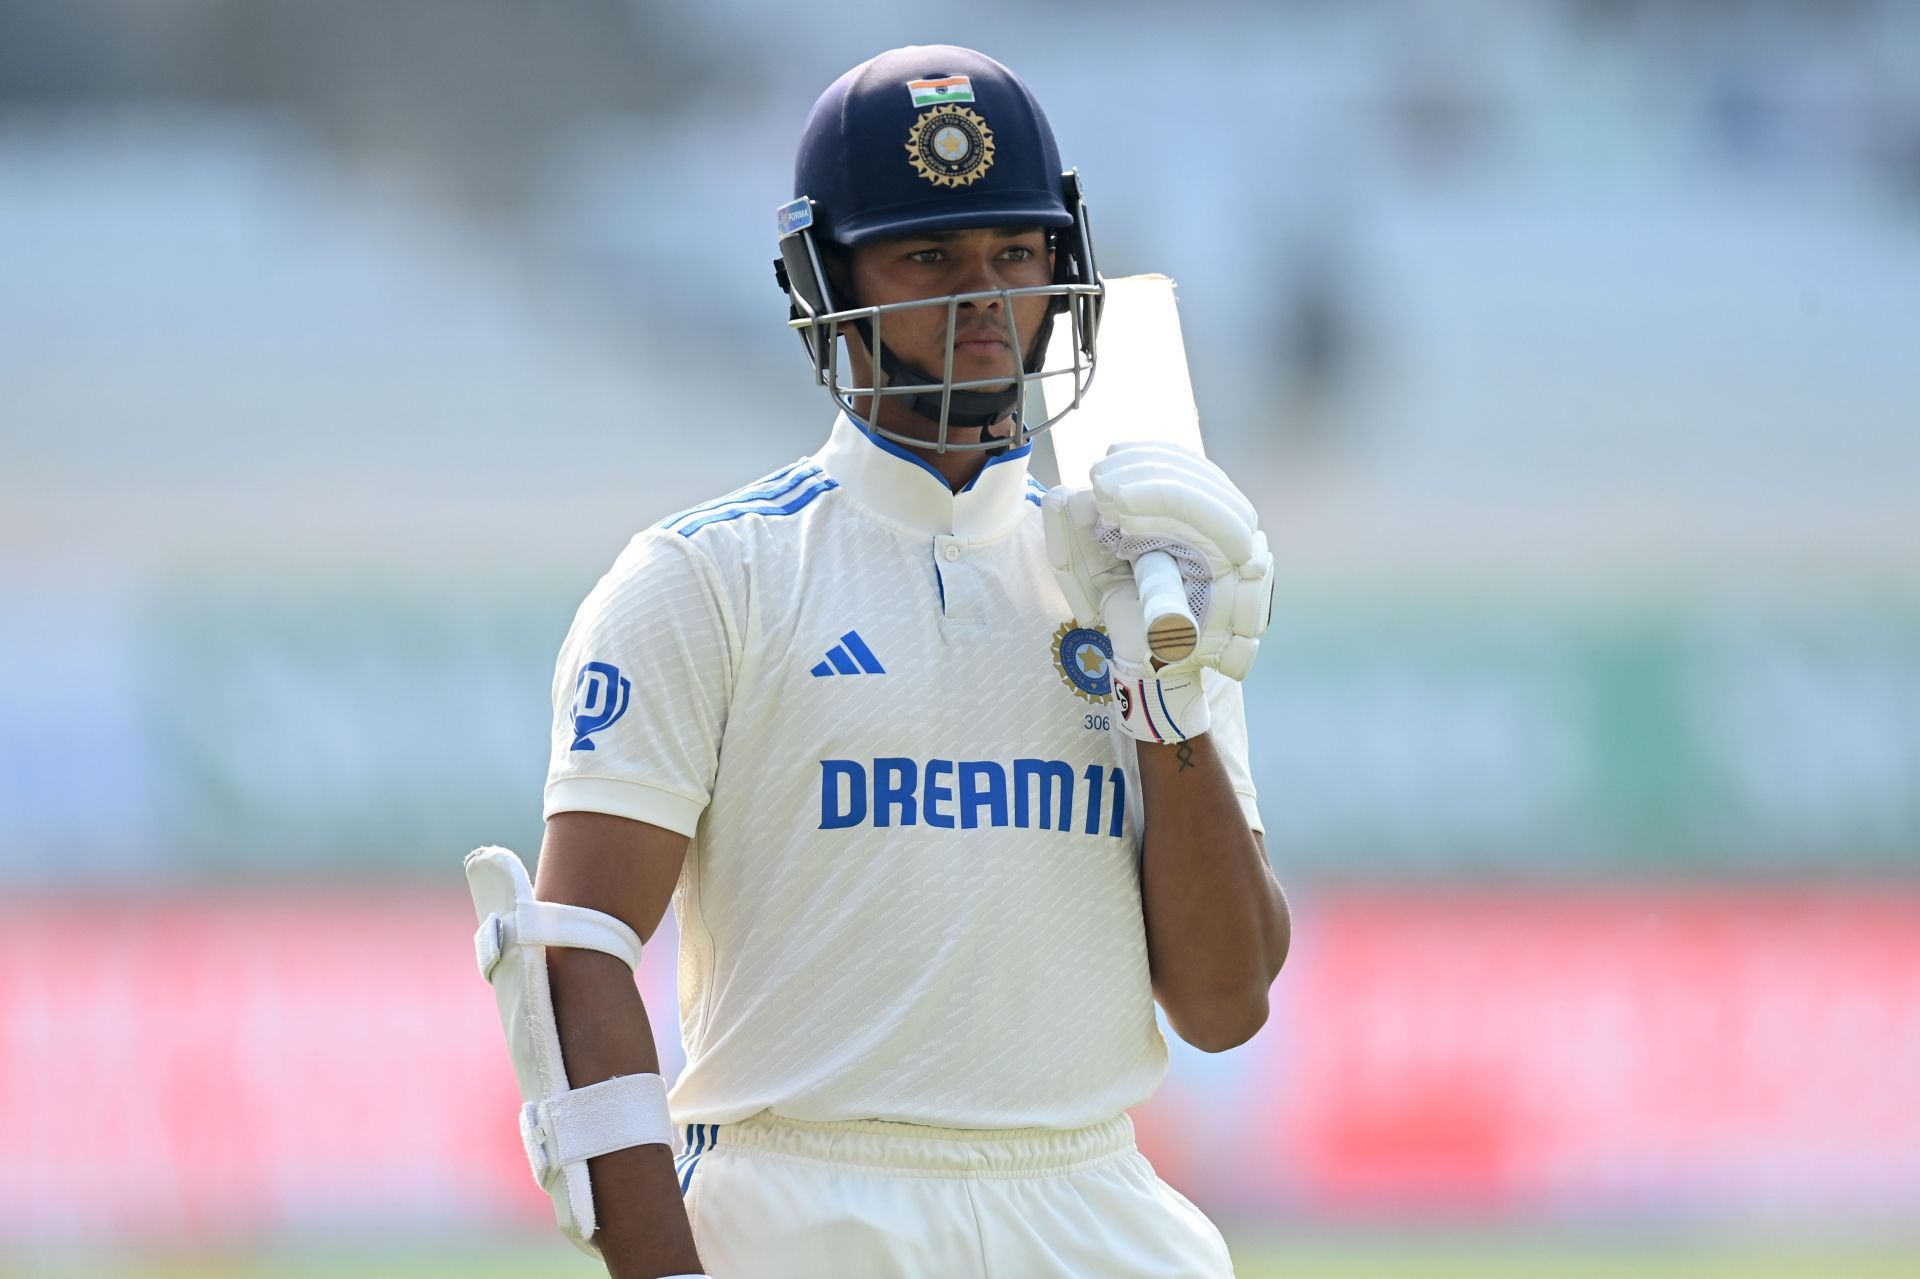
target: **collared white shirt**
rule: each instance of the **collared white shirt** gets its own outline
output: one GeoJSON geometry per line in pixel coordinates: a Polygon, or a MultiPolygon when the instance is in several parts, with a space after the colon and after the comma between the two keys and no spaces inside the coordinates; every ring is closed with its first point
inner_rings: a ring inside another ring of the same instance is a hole
{"type": "MultiPolygon", "coordinates": [[[[692,837],[674,901],[681,929],[680,1002],[688,1064],[670,1096],[676,1123],[730,1123],[764,1110],[802,1120],[881,1119],[961,1128],[1078,1127],[1111,1116],[1149,1097],[1165,1070],[1166,1050],[1153,1016],[1138,875],[1139,783],[1132,743],[1110,728],[1103,634],[1074,622],[1048,568],[1028,447],[997,454],[959,494],[926,463],[842,415],[818,453],[639,534],[581,606],[556,668],[553,752],[545,811],[605,811],[692,837]]],[[[1250,822],[1258,830],[1239,684],[1210,680],[1215,739],[1250,822]]]]}

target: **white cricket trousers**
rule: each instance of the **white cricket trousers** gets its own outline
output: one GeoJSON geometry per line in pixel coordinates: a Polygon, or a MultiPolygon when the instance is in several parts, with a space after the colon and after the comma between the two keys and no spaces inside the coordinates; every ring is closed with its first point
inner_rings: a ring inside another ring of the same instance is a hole
{"type": "Polygon", "coordinates": [[[886,1122],[809,1123],[761,1115],[730,1125],[685,1125],[678,1166],[686,1205],[703,1265],[717,1279],[1231,1279],[1232,1261],[1219,1231],[1196,1207],[1160,1179],[1136,1146],[1127,1115],[1077,1130],[956,1130],[886,1122]]]}

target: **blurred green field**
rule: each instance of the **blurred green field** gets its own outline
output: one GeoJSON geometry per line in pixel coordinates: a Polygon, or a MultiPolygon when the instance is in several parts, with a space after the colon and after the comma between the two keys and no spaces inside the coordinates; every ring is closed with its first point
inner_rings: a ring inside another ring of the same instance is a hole
{"type": "MultiPolygon", "coordinates": [[[[1397,1276],[1450,1279],[1758,1279],[1905,1279],[1920,1274],[1920,1246],[1749,1246],[1621,1240],[1553,1242],[1449,1238],[1421,1240],[1281,1242],[1235,1247],[1238,1279],[1386,1279],[1397,1276]]],[[[0,1272],[12,1279],[323,1279],[594,1279],[605,1272],[587,1259],[555,1246],[518,1244],[477,1250],[470,1245],[433,1250],[316,1250],[248,1257],[174,1256],[162,1259],[101,1256],[0,1258],[0,1272]]]]}

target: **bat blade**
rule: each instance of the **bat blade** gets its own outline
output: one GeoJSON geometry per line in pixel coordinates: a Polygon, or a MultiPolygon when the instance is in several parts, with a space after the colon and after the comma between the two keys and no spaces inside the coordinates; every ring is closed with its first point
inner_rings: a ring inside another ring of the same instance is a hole
{"type": "MultiPolygon", "coordinates": [[[[1095,376],[1080,405],[1044,434],[1051,444],[1061,484],[1085,488],[1091,467],[1114,443],[1157,440],[1204,452],[1178,314],[1174,280],[1161,274],[1108,279],[1099,330],[1095,376]]],[[[1162,551],[1141,556],[1133,566],[1151,653],[1165,663],[1189,657],[1197,642],[1197,631],[1177,564],[1162,551]]],[[[1047,368],[1071,367],[1071,327],[1056,326],[1049,348],[1047,368]]]]}
{"type": "MultiPolygon", "coordinates": [[[[1096,373],[1080,405],[1044,434],[1052,446],[1061,484],[1085,487],[1090,467],[1115,443],[1132,440],[1164,441],[1203,451],[1197,412],[1179,321],[1174,280],[1161,274],[1108,279],[1098,338],[1096,373]]],[[[1071,326],[1056,325],[1050,345],[1047,368],[1071,367],[1071,326]]],[[[1049,394],[1058,396],[1061,389],[1050,387],[1049,394]]]]}

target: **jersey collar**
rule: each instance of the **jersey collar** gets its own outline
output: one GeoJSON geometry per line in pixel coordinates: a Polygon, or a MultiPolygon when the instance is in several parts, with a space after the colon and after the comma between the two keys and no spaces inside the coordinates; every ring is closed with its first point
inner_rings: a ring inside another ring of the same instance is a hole
{"type": "Polygon", "coordinates": [[[865,424],[843,411],[835,422],[829,441],[813,458],[856,500],[889,521],[932,535],[984,538],[1009,532],[1026,514],[1031,442],[992,456],[977,476],[962,490],[954,494],[941,474],[907,448],[872,433],[865,424]]]}

